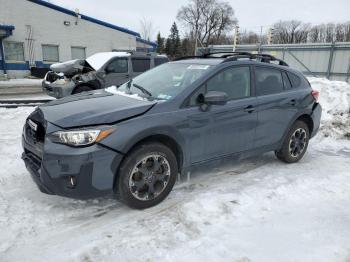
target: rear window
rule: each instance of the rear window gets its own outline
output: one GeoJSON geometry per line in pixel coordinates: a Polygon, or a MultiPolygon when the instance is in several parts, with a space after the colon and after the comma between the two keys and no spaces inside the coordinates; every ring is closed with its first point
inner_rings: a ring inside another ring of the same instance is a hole
{"type": "Polygon", "coordinates": [[[132,63],[133,71],[136,72],[144,72],[150,69],[150,61],[152,61],[148,58],[132,58],[132,63]]]}
{"type": "Polygon", "coordinates": [[[288,76],[291,82],[293,88],[296,88],[300,86],[301,85],[301,81],[300,77],[299,77],[296,75],[292,73],[288,72],[288,76]]]}
{"type": "Polygon", "coordinates": [[[283,82],[281,73],[279,70],[265,67],[256,67],[255,69],[256,87],[257,95],[266,95],[271,94],[278,93],[283,91],[283,82]]]}
{"type": "Polygon", "coordinates": [[[286,89],[291,89],[292,87],[292,86],[286,72],[282,72],[282,75],[284,87],[286,89]]]}
{"type": "Polygon", "coordinates": [[[168,58],[164,57],[156,57],[155,59],[154,57],[154,62],[155,66],[158,66],[164,63],[167,63],[169,61],[168,58]]]}

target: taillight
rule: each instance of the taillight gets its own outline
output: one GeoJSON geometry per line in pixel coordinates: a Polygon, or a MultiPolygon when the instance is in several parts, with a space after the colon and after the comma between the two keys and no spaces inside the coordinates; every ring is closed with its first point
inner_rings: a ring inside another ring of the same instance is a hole
{"type": "Polygon", "coordinates": [[[319,98],[319,92],[315,90],[314,89],[311,93],[315,100],[317,102],[319,98]]]}

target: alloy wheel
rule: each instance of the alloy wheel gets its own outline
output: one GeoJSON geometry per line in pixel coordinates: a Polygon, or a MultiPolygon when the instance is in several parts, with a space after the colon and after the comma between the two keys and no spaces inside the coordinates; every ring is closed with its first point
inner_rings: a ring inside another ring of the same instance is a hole
{"type": "Polygon", "coordinates": [[[296,158],[301,155],[304,151],[306,146],[306,139],[307,135],[305,130],[302,128],[298,128],[297,131],[296,129],[290,139],[289,146],[289,152],[292,157],[296,158]]]}
{"type": "Polygon", "coordinates": [[[146,201],[154,199],[163,192],[167,185],[171,174],[170,165],[167,159],[163,155],[157,154],[149,154],[138,162],[136,164],[132,170],[129,180],[129,188],[132,195],[139,200],[146,201]]]}

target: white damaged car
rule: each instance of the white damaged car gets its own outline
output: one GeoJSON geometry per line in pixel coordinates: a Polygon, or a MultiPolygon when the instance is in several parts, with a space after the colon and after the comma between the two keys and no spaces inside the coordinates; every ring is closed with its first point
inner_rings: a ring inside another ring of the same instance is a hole
{"type": "Polygon", "coordinates": [[[104,88],[111,86],[119,86],[136,76],[152,68],[169,61],[169,59],[164,55],[158,55],[150,53],[122,52],[104,52],[100,53],[97,53],[84,60],[71,60],[66,62],[54,64],[50,66],[50,70],[46,75],[42,83],[43,90],[49,95],[57,98],[61,98],[73,94],[104,88]]]}

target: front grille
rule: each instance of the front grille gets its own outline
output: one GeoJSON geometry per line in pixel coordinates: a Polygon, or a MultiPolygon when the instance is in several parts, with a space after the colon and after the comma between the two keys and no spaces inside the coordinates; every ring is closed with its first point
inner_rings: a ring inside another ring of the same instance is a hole
{"type": "Polygon", "coordinates": [[[45,122],[42,113],[39,109],[37,109],[29,116],[24,127],[25,136],[27,141],[33,144],[39,143],[43,143],[45,138],[46,128],[45,122]]]}

